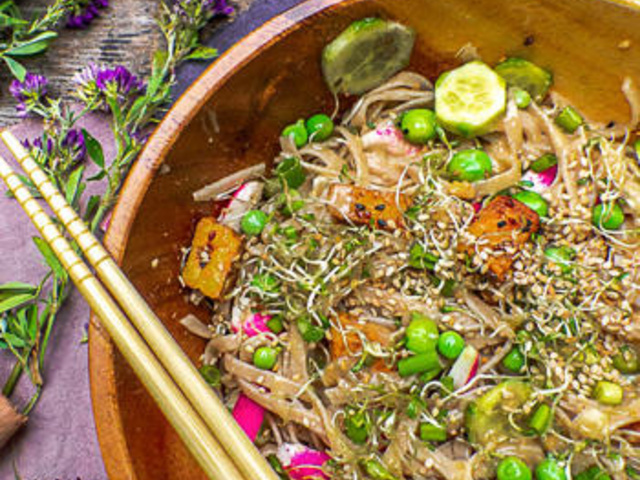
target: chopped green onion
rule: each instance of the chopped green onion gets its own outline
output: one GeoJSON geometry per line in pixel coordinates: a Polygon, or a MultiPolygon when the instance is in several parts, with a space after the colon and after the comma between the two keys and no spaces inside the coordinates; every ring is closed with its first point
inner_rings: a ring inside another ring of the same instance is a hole
{"type": "Polygon", "coordinates": [[[594,390],[594,398],[603,405],[621,405],[623,398],[623,389],[617,384],[607,381],[598,381],[594,390]]]}
{"type": "Polygon", "coordinates": [[[419,435],[422,441],[428,441],[443,442],[447,440],[447,433],[446,429],[440,426],[435,425],[427,423],[422,423],[419,428],[419,435]]]}
{"type": "Polygon", "coordinates": [[[379,461],[374,459],[362,461],[362,465],[366,473],[371,480],[397,480],[397,478],[390,473],[379,461]]]}
{"type": "Polygon", "coordinates": [[[315,343],[321,341],[325,336],[325,329],[321,327],[314,325],[311,320],[308,316],[304,316],[299,318],[297,322],[297,326],[304,341],[310,343],[315,343]]]}
{"type": "Polygon", "coordinates": [[[409,357],[401,359],[398,363],[398,372],[401,377],[406,377],[440,368],[440,361],[435,349],[428,352],[422,353],[409,357]]]}
{"type": "Polygon", "coordinates": [[[210,386],[215,387],[219,387],[221,380],[221,374],[220,370],[216,367],[212,365],[204,365],[198,370],[204,379],[210,386]]]}
{"type": "Polygon", "coordinates": [[[519,347],[515,346],[504,358],[502,364],[506,369],[512,372],[517,373],[521,372],[525,365],[525,358],[519,347]]]}
{"type": "Polygon", "coordinates": [[[296,189],[300,187],[306,180],[306,174],[297,157],[290,157],[285,159],[277,165],[275,172],[288,186],[289,188],[296,189]]]}
{"type": "Polygon", "coordinates": [[[540,173],[556,165],[557,165],[558,161],[556,155],[549,153],[543,155],[531,163],[530,167],[535,173],[540,173]]]}
{"type": "Polygon", "coordinates": [[[345,419],[345,432],[348,438],[356,444],[361,445],[367,441],[371,427],[371,423],[365,411],[358,411],[354,409],[348,409],[345,419]]]}
{"type": "Polygon", "coordinates": [[[282,318],[278,315],[273,317],[269,320],[266,323],[267,327],[274,333],[277,334],[281,333],[284,329],[282,318]]]}
{"type": "Polygon", "coordinates": [[[638,353],[636,349],[629,345],[622,345],[619,351],[613,358],[613,366],[619,371],[624,374],[632,374],[640,372],[640,363],[638,353]]]}
{"type": "Polygon", "coordinates": [[[416,312],[413,312],[411,321],[406,331],[406,348],[415,353],[422,353],[430,351],[434,349],[438,341],[439,332],[436,323],[427,317],[416,312]]]}
{"type": "Polygon", "coordinates": [[[424,383],[427,383],[432,380],[436,378],[442,371],[442,367],[440,366],[436,368],[423,373],[420,376],[420,381],[424,383]]]}
{"type": "Polygon", "coordinates": [[[583,126],[584,121],[580,114],[571,106],[567,106],[559,113],[555,120],[556,124],[562,128],[569,133],[574,133],[582,124],[583,126]]]}
{"type": "Polygon", "coordinates": [[[537,408],[533,414],[529,421],[529,426],[539,434],[541,435],[544,434],[549,426],[552,416],[552,412],[550,407],[545,404],[540,404],[537,408]]]}

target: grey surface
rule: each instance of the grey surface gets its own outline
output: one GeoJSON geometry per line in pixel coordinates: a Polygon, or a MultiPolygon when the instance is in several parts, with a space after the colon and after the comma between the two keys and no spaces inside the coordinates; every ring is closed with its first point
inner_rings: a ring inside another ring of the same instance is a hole
{"type": "MultiPolygon", "coordinates": [[[[89,315],[88,306],[74,293],[59,318],[50,344],[44,374],[47,384],[39,404],[32,414],[28,424],[0,454],[0,480],[14,479],[14,465],[24,480],[106,480],[95,432],[90,400],[87,364],[87,346],[81,342],[89,315]]],[[[134,0],[113,0],[109,14],[96,25],[89,36],[78,32],[71,32],[69,43],[78,53],[65,59],[66,67],[57,59],[51,64],[51,58],[56,55],[56,48],[66,41],[67,32],[55,45],[48,58],[38,61],[37,70],[42,73],[57,72],[52,78],[53,83],[69,81],[69,72],[78,68],[93,55],[95,60],[127,62],[131,60],[136,70],[145,71],[144,54],[152,50],[156,37],[151,31],[152,1],[134,0]],[[118,35],[118,23],[124,9],[135,9],[138,24],[142,26],[138,35],[123,43],[107,55],[98,53],[106,38],[118,35]],[[82,51],[93,52],[88,57],[82,51]]],[[[11,280],[36,281],[43,271],[38,254],[30,238],[36,234],[16,202],[4,197],[5,186],[1,184],[0,192],[0,283],[11,280]]],[[[250,1],[244,0],[242,10],[232,22],[220,22],[207,43],[223,51],[266,20],[300,2],[300,0],[253,0],[253,4],[247,10],[250,1]]],[[[87,123],[86,128],[102,141],[108,157],[112,151],[109,130],[103,118],[92,118],[87,123]]],[[[200,63],[187,65],[180,70],[176,94],[181,93],[207,66],[200,63]]],[[[37,134],[39,126],[29,122],[18,127],[15,131],[20,137],[31,138],[37,134]]],[[[10,355],[0,352],[0,383],[4,382],[12,364],[10,355]]],[[[12,106],[5,97],[0,103],[0,123],[12,119],[12,106]]],[[[28,381],[24,381],[18,394],[11,399],[20,406],[29,395],[28,381]]],[[[4,149],[0,147],[0,155],[7,156],[4,149]]]]}

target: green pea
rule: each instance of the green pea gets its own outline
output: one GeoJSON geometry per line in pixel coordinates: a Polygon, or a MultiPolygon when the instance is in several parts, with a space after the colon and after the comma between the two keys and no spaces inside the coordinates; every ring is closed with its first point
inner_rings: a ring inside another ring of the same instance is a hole
{"type": "Polygon", "coordinates": [[[253,358],[253,362],[255,366],[261,369],[265,370],[269,370],[273,369],[277,362],[278,358],[278,354],[277,350],[271,347],[259,347],[255,352],[253,358]]]}
{"type": "Polygon", "coordinates": [[[521,109],[527,108],[530,104],[532,100],[531,95],[525,90],[515,88],[513,91],[513,97],[517,107],[521,109]]]}
{"type": "Polygon", "coordinates": [[[259,210],[251,210],[244,215],[241,221],[241,227],[244,233],[248,235],[257,235],[261,234],[267,224],[268,218],[267,214],[259,210]]]}
{"type": "Polygon", "coordinates": [[[397,480],[395,476],[390,473],[378,460],[372,459],[361,462],[365,471],[369,478],[373,480],[397,480]]]}
{"type": "Polygon", "coordinates": [[[514,198],[522,203],[532,210],[536,212],[540,217],[547,217],[549,208],[546,200],[539,194],[535,192],[531,191],[524,190],[515,194],[513,197],[514,198]]]}
{"type": "Polygon", "coordinates": [[[406,112],[402,115],[400,122],[400,127],[405,139],[411,143],[418,144],[425,144],[436,136],[437,130],[436,115],[432,110],[424,109],[414,109],[406,112]]]}
{"type": "Polygon", "coordinates": [[[602,380],[597,383],[593,394],[595,399],[600,403],[606,405],[611,405],[613,406],[621,404],[623,399],[623,389],[618,384],[611,382],[602,380]]]}
{"type": "Polygon", "coordinates": [[[352,409],[348,409],[345,419],[345,432],[348,438],[350,438],[355,444],[360,445],[366,443],[371,429],[371,423],[365,411],[359,411],[352,409]]]}
{"type": "Polygon", "coordinates": [[[413,312],[412,319],[406,331],[406,345],[407,349],[415,353],[422,353],[430,351],[434,349],[438,340],[439,333],[436,323],[432,320],[423,315],[413,312]]]}
{"type": "Polygon", "coordinates": [[[439,352],[445,357],[449,359],[455,359],[461,354],[465,346],[465,341],[461,335],[454,331],[447,331],[439,337],[437,347],[439,352]]]}
{"type": "Polygon", "coordinates": [[[584,121],[580,114],[571,106],[567,106],[559,113],[555,120],[556,124],[562,128],[569,133],[574,133],[582,124],[583,126],[584,121]]]}
{"type": "Polygon", "coordinates": [[[332,134],[334,130],[334,122],[330,117],[324,114],[317,114],[310,117],[306,122],[306,129],[310,139],[312,140],[321,142],[327,140],[332,134]]]}
{"type": "Polygon", "coordinates": [[[518,347],[514,347],[504,358],[502,362],[503,366],[507,369],[512,372],[517,373],[521,372],[525,365],[525,358],[521,351],[518,347]]]}
{"type": "Polygon", "coordinates": [[[567,480],[565,469],[553,458],[547,458],[536,466],[535,475],[537,480],[567,480]]]}
{"type": "Polygon", "coordinates": [[[545,249],[544,254],[547,258],[560,267],[563,273],[569,273],[573,268],[573,262],[576,256],[576,251],[572,248],[565,246],[558,247],[550,247],[545,249]]]}
{"type": "Polygon", "coordinates": [[[531,480],[532,476],[531,470],[528,467],[524,461],[514,456],[509,456],[511,457],[504,458],[499,464],[497,468],[497,480],[531,480]]]}
{"type": "Polygon", "coordinates": [[[592,215],[592,222],[596,227],[611,230],[617,230],[624,222],[624,213],[617,201],[612,203],[600,203],[593,208],[592,215]]]}
{"type": "Polygon", "coordinates": [[[621,346],[619,351],[613,358],[613,366],[619,371],[624,374],[634,374],[640,372],[640,363],[638,353],[636,349],[628,345],[621,346]]]}
{"type": "Polygon", "coordinates": [[[305,126],[304,120],[300,119],[295,124],[287,125],[282,132],[282,137],[293,137],[294,144],[299,148],[303,147],[307,143],[308,139],[308,135],[307,130],[305,126]]]}
{"type": "Polygon", "coordinates": [[[491,159],[487,153],[482,150],[476,149],[470,149],[457,152],[453,156],[447,166],[447,171],[456,179],[462,181],[473,182],[484,179],[492,174],[492,164],[491,159]]]}

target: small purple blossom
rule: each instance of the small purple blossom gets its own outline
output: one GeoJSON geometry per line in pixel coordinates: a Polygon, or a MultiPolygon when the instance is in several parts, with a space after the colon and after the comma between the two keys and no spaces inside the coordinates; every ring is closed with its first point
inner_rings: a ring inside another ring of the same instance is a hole
{"type": "Polygon", "coordinates": [[[96,101],[100,102],[106,98],[116,98],[121,103],[134,98],[145,91],[145,84],[140,80],[124,66],[118,66],[111,68],[96,65],[92,63],[77,74],[75,78],[75,82],[78,87],[76,93],[78,97],[88,104],[96,101]]]}
{"type": "Polygon", "coordinates": [[[80,129],[70,129],[60,143],[57,149],[51,136],[44,134],[35,138],[31,142],[25,138],[21,143],[29,150],[35,149],[37,154],[42,154],[48,157],[54,154],[58,158],[71,164],[83,161],[86,155],[86,147],[84,137],[80,129]]]}
{"type": "Polygon", "coordinates": [[[85,139],[80,129],[72,129],[67,132],[67,134],[61,143],[61,147],[69,156],[73,163],[78,162],[84,159],[86,155],[86,150],[85,139]]]}
{"type": "Polygon", "coordinates": [[[231,15],[235,10],[228,4],[228,0],[173,0],[172,2],[174,10],[185,19],[190,20],[194,12],[201,6],[204,11],[208,11],[212,16],[221,15],[231,15]]]}
{"type": "Polygon", "coordinates": [[[211,10],[214,15],[231,15],[234,11],[233,7],[229,6],[226,0],[205,0],[205,7],[211,10]]]}
{"type": "Polygon", "coordinates": [[[12,81],[9,88],[10,92],[18,102],[16,109],[20,116],[26,116],[34,105],[45,99],[47,95],[47,91],[48,79],[41,75],[27,73],[23,82],[16,79],[12,81]]]}
{"type": "Polygon", "coordinates": [[[109,7],[109,0],[88,0],[84,6],[79,6],[76,12],[67,19],[67,28],[80,29],[84,29],[90,25],[96,17],[100,16],[100,10],[109,7]]]}

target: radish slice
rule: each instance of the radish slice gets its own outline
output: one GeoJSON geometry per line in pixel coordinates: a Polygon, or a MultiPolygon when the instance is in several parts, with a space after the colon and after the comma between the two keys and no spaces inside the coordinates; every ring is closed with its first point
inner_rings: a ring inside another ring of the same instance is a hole
{"type": "Polygon", "coordinates": [[[557,176],[559,166],[555,165],[539,173],[532,170],[525,172],[521,179],[521,182],[529,182],[533,185],[523,187],[527,190],[533,191],[537,193],[541,193],[548,189],[554,182],[557,176]]]}
{"type": "Polygon", "coordinates": [[[261,198],[264,186],[263,182],[255,181],[251,181],[244,184],[234,192],[227,206],[223,211],[218,219],[219,223],[228,226],[236,231],[240,231],[240,223],[243,215],[254,207],[261,198]]]}
{"type": "Polygon", "coordinates": [[[232,414],[235,419],[243,430],[252,441],[255,441],[259,433],[265,418],[265,409],[261,406],[243,394],[240,395],[234,407],[232,414]]]}
{"type": "Polygon", "coordinates": [[[399,128],[397,128],[393,122],[384,122],[379,125],[373,130],[362,136],[362,144],[365,149],[376,148],[385,148],[390,155],[399,156],[412,156],[417,154],[421,151],[420,147],[413,145],[405,140],[403,135],[399,128]]]}
{"type": "Polygon", "coordinates": [[[324,473],[322,469],[323,465],[331,458],[326,453],[314,450],[302,444],[297,444],[283,443],[278,449],[276,455],[284,469],[292,480],[304,480],[329,479],[329,476],[324,473]]]}
{"type": "Polygon", "coordinates": [[[461,388],[473,379],[477,373],[479,365],[479,353],[473,346],[469,345],[465,347],[465,348],[454,364],[450,371],[450,375],[453,379],[453,384],[456,389],[461,388]]]}
{"type": "Polygon", "coordinates": [[[238,333],[241,329],[248,337],[253,337],[263,333],[267,333],[271,332],[266,323],[273,317],[270,315],[264,315],[260,313],[251,313],[244,315],[239,308],[234,308],[232,312],[231,326],[234,333],[238,333]]]}

